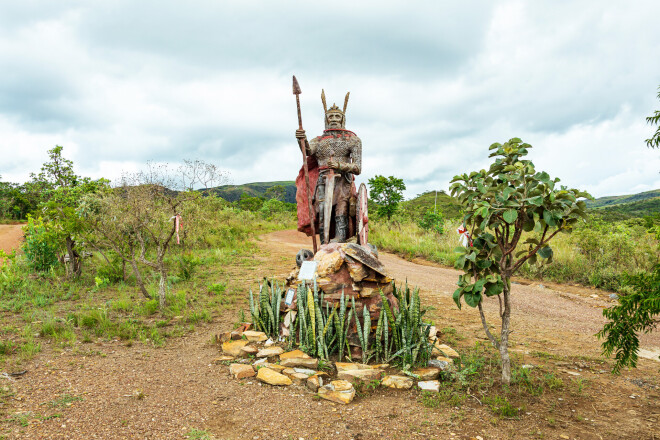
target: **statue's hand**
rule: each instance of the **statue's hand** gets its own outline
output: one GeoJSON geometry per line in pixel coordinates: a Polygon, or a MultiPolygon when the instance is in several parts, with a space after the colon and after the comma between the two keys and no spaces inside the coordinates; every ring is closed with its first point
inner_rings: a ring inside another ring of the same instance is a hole
{"type": "Polygon", "coordinates": [[[329,159],[327,162],[328,169],[329,168],[336,170],[340,170],[340,163],[337,161],[333,159],[329,159]]]}
{"type": "Polygon", "coordinates": [[[299,140],[304,139],[302,140],[306,139],[306,137],[305,130],[301,129],[296,130],[295,138],[299,140]]]}

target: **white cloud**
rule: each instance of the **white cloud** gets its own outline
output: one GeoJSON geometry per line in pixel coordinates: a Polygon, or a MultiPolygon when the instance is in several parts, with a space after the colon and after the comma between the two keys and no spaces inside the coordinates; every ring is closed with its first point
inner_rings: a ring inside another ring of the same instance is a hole
{"type": "Polygon", "coordinates": [[[0,108],[0,174],[4,179],[23,181],[46,160],[46,150],[59,143],[84,176],[117,178],[123,169],[135,170],[147,160],[175,163],[187,158],[201,158],[228,169],[235,183],[295,178],[301,161],[293,136],[297,122],[290,75],[296,73],[302,87],[303,123],[311,137],[323,130],[320,89],[325,88],[329,101],[341,104],[346,91],[351,91],[347,125],[363,139],[363,173],[359,182],[378,174],[401,176],[408,184],[407,197],[431,189],[447,188],[452,175],[488,166],[488,145],[517,136],[534,145],[530,159],[566,184],[590,190],[596,196],[627,193],[660,187],[658,150],[648,150],[643,142],[653,130],[643,120],[660,106],[655,97],[660,78],[660,58],[654,56],[660,40],[651,2],[465,2],[335,2],[332,7],[298,0],[273,3],[198,1],[186,4],[159,1],[94,3],[35,2],[6,5],[0,18],[0,108]]]}

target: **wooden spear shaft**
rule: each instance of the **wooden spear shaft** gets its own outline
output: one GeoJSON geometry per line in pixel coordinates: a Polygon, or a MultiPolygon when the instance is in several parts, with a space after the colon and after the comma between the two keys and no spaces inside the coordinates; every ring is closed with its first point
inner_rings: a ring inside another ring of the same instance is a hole
{"type": "MultiPolygon", "coordinates": [[[[312,200],[312,196],[309,177],[305,139],[299,139],[299,142],[303,157],[303,165],[305,181],[307,189],[308,201],[308,206],[314,254],[317,254],[317,246],[315,226],[315,217],[313,211],[312,200]]],[[[298,121],[300,130],[303,129],[299,95],[301,91],[295,75],[293,77],[293,92],[296,97],[298,121]]]]}

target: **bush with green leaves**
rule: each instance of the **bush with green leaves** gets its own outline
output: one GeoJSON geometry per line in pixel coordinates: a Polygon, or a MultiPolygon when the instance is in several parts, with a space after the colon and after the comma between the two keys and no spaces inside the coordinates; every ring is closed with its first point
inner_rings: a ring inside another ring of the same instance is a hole
{"type": "Polygon", "coordinates": [[[22,249],[29,265],[33,270],[40,271],[47,271],[58,264],[58,247],[59,239],[58,235],[52,228],[50,224],[46,224],[41,217],[35,219],[34,217],[28,215],[28,224],[24,227],[25,237],[25,241],[23,242],[22,249]]]}
{"type": "Polygon", "coordinates": [[[622,367],[636,367],[638,357],[640,333],[649,333],[657,328],[660,321],[660,264],[657,264],[652,272],[642,273],[627,276],[625,280],[627,285],[633,288],[631,293],[620,296],[618,304],[612,307],[603,310],[603,314],[609,321],[597,335],[599,339],[605,339],[602,345],[603,353],[607,356],[615,355],[615,364],[613,370],[617,374],[622,367]]]}
{"type": "Polygon", "coordinates": [[[579,198],[591,197],[588,193],[558,185],[559,178],[552,179],[546,172],[537,172],[533,163],[523,158],[531,147],[516,137],[503,144],[496,143],[490,146],[491,156],[496,158],[487,170],[481,170],[457,176],[452,180],[451,191],[465,207],[464,222],[472,238],[472,243],[466,247],[458,247],[455,267],[464,272],[459,278],[453,297],[459,309],[462,301],[472,307],[478,307],[484,331],[495,348],[499,351],[502,363],[502,384],[509,384],[511,379],[511,369],[508,351],[511,309],[511,277],[526,263],[533,265],[540,260],[552,261],[553,251],[548,242],[559,233],[571,231],[581,219],[586,220],[586,203],[579,198]],[[498,297],[500,309],[501,327],[499,340],[492,335],[485,318],[482,302],[484,297],[498,297]],[[530,234],[523,241],[523,232],[533,232],[539,235],[530,234]]]}
{"type": "Polygon", "coordinates": [[[426,210],[421,219],[417,222],[420,228],[426,231],[432,231],[438,234],[442,235],[444,232],[444,217],[441,212],[426,210]]]}

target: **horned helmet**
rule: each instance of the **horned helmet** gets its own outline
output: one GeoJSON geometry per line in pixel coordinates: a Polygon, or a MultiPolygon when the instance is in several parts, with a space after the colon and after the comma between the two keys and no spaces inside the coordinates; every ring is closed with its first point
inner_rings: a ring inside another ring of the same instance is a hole
{"type": "Polygon", "coordinates": [[[330,125],[335,125],[337,121],[337,116],[340,116],[341,120],[340,124],[341,124],[340,128],[345,130],[345,123],[346,121],[345,116],[347,105],[349,98],[350,92],[347,92],[344,102],[343,110],[341,110],[334,103],[332,107],[328,108],[327,107],[325,94],[323,88],[321,97],[325,114],[325,130],[329,129],[338,128],[330,125]]]}

